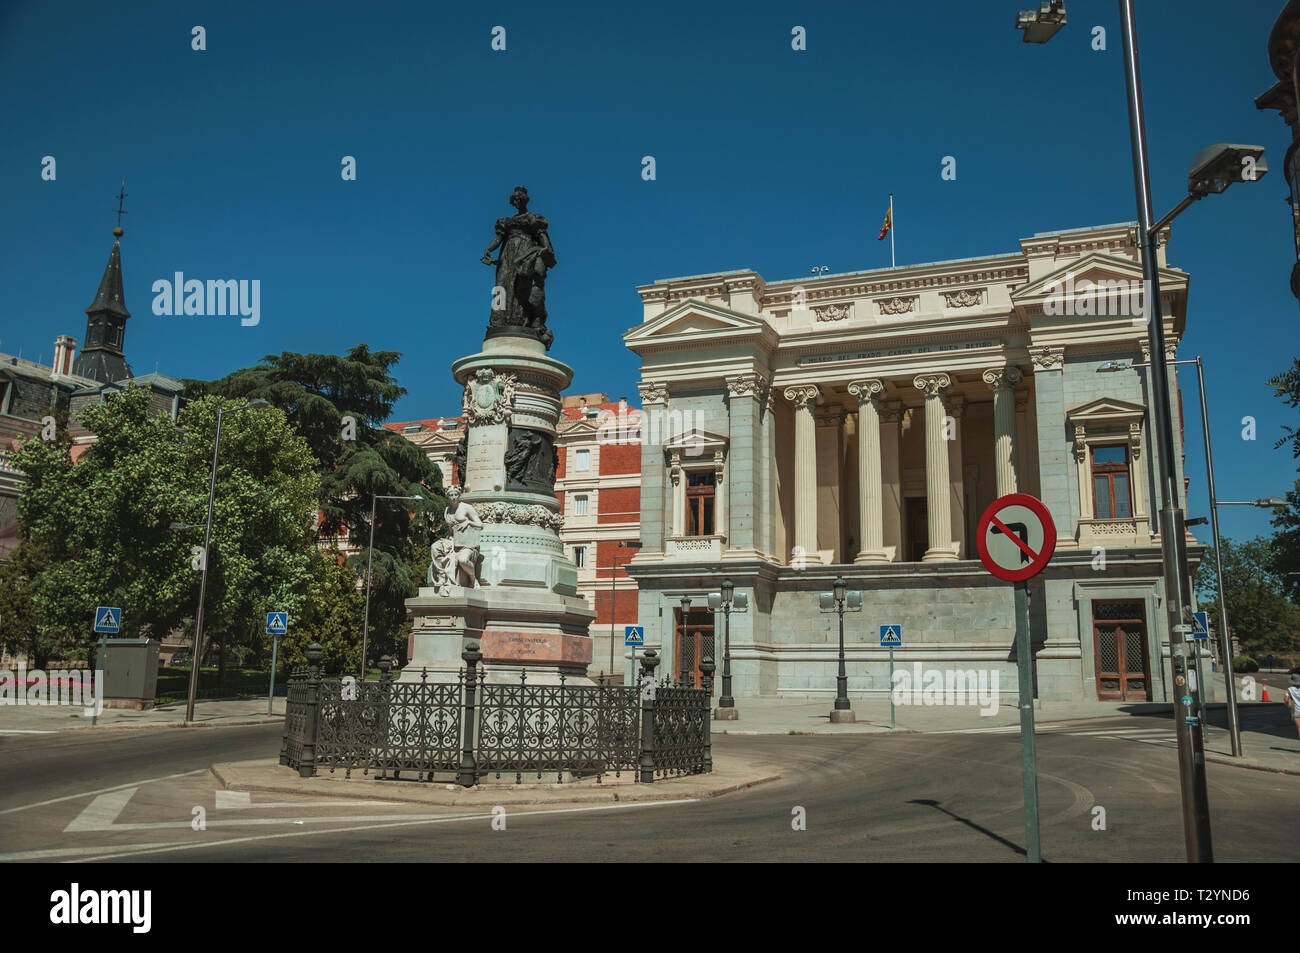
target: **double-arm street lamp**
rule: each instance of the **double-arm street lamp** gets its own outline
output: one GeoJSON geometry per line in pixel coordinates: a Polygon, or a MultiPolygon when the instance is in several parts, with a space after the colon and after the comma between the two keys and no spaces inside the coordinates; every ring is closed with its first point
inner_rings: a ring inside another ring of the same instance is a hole
{"type": "Polygon", "coordinates": [[[370,603],[373,579],[372,575],[373,541],[376,516],[376,504],[379,499],[404,500],[418,501],[424,498],[420,495],[405,496],[401,495],[372,495],[372,507],[370,521],[366,585],[365,613],[363,627],[363,638],[360,679],[364,680],[366,676],[366,659],[368,647],[368,626],[370,603]]]}
{"type": "Polygon", "coordinates": [[[824,612],[834,611],[838,612],[839,630],[839,641],[837,687],[837,693],[830,719],[831,723],[852,723],[855,719],[847,693],[847,678],[844,641],[844,616],[846,605],[850,611],[861,611],[862,595],[858,590],[848,591],[846,582],[842,576],[838,576],[833,583],[833,591],[829,593],[821,593],[819,597],[820,609],[824,612]]]}
{"type": "MultiPolygon", "coordinates": [[[[200,593],[196,615],[191,668],[184,725],[193,720],[198,677],[203,654],[203,644],[204,606],[210,558],[210,549],[219,449],[224,408],[218,405],[217,411],[209,494],[202,553],[200,593]]],[[[261,408],[270,406],[266,400],[254,399],[231,409],[232,413],[252,408],[261,408]]]]}
{"type": "MultiPolygon", "coordinates": [[[[1210,521],[1217,579],[1219,628],[1221,640],[1220,654],[1224,669],[1228,723],[1232,755],[1238,758],[1243,754],[1236,695],[1233,652],[1229,636],[1218,517],[1218,506],[1237,505],[1268,507],[1285,506],[1285,500],[1275,497],[1253,501],[1233,502],[1217,501],[1203,362],[1199,355],[1192,359],[1166,361],[1166,365],[1193,365],[1196,369],[1199,395],[1210,513],[1210,521]]],[[[1111,372],[1150,367],[1151,362],[1106,361],[1096,369],[1100,372],[1111,372]]]]}
{"type": "Polygon", "coordinates": [[[709,595],[709,607],[714,610],[721,608],[724,614],[724,655],[722,695],[714,715],[716,720],[737,720],[739,716],[732,693],[732,681],[730,665],[729,632],[729,619],[734,605],[737,612],[746,611],[749,599],[745,593],[736,593],[733,581],[726,577],[721,584],[720,591],[709,595]]]}
{"type": "MultiPolygon", "coordinates": [[[[1143,300],[1151,355],[1164,355],[1164,332],[1160,301],[1157,249],[1159,232],[1189,205],[1209,194],[1224,191],[1233,181],[1256,181],[1267,172],[1262,147],[1219,143],[1202,150],[1192,161],[1188,182],[1188,196],[1158,222],[1154,217],[1134,6],[1134,0],[1119,0],[1133,169],[1138,213],[1138,234],[1144,283],[1143,300]]],[[[1176,459],[1166,364],[1157,359],[1151,364],[1151,391],[1148,409],[1149,430],[1155,437],[1161,489],[1159,524],[1162,547],[1165,600],[1175,681],[1186,678],[1188,649],[1184,635],[1191,633],[1191,581],[1187,566],[1185,520],[1177,492],[1176,459]]],[[[1195,709],[1200,687],[1187,685],[1185,704],[1189,710],[1184,717],[1175,717],[1185,844],[1189,862],[1213,862],[1213,855],[1202,737],[1190,712],[1195,709]]],[[[1064,24],[1064,3],[1053,0],[1045,11],[1064,24]]],[[[1031,13],[1016,25],[1026,31],[1040,19],[1031,13]]],[[[1053,30],[1037,41],[1046,42],[1053,30]]]]}

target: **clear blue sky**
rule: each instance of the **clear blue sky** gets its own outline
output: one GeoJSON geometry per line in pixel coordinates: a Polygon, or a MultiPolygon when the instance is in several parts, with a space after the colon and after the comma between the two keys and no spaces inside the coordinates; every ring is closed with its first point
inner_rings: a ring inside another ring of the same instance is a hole
{"type": "MultiPolygon", "coordinates": [[[[337,352],[357,342],[402,351],[400,419],[446,415],[460,406],[449,363],[480,345],[493,272],[477,262],[514,185],[528,185],[535,210],[550,217],[559,263],[547,282],[555,355],[576,367],[575,389],[636,398],[637,362],[618,336],[641,319],[635,285],[663,277],[750,266],[771,279],[888,265],[888,243],[875,241],[889,192],[894,192],[900,264],[1012,251],[1030,233],[1135,219],[1116,3],[1068,0],[1069,26],[1047,46],[1024,45],[1012,22],[1029,0],[816,4],[548,4],[174,2],[58,3],[7,1],[0,5],[0,175],[6,231],[0,263],[0,350],[49,360],[57,333],[84,337],[84,316],[110,249],[117,186],[128,183],[123,262],[129,309],[126,350],[135,370],[210,379],[281,350],[337,352]],[[252,329],[231,318],[154,317],[151,284],[179,270],[191,278],[260,278],[262,321],[252,329]],[[357,157],[358,181],[340,180],[341,156],[357,157]],[[790,50],[793,25],[807,27],[808,51],[790,50]],[[493,26],[507,27],[507,52],[489,49],[493,26]],[[656,156],[658,181],[642,181],[640,158],[656,156]],[[957,181],[940,181],[943,155],[957,158],[957,181]],[[1089,49],[1093,25],[1107,29],[1107,51],[1089,49]],[[42,156],[57,158],[57,181],[41,181],[42,156]],[[190,49],[193,25],[206,27],[207,52],[190,49]]],[[[1139,22],[1157,215],[1183,197],[1188,159],[1215,140],[1265,144],[1274,171],[1258,185],[1239,185],[1192,208],[1175,225],[1170,262],[1192,273],[1188,329],[1180,355],[1206,357],[1221,499],[1283,494],[1295,481],[1295,461],[1272,445],[1287,414],[1263,383],[1297,352],[1299,307],[1287,288],[1293,249],[1281,162],[1290,135],[1277,113],[1257,111],[1252,100],[1273,83],[1265,41],[1282,0],[1250,0],[1227,7],[1204,0],[1141,0],[1139,22]],[[1257,417],[1258,440],[1240,439],[1242,416],[1257,417]]],[[[1205,514],[1203,467],[1193,379],[1184,377],[1192,516],[1205,514]]],[[[1269,532],[1265,513],[1230,507],[1223,528],[1233,537],[1269,532]]]]}

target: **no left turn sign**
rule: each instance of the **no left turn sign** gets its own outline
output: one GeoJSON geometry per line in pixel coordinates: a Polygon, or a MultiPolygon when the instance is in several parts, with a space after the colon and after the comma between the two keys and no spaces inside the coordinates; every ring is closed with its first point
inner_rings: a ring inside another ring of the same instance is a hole
{"type": "Polygon", "coordinates": [[[1054,551],[1056,532],[1050,513],[1041,501],[1027,494],[1007,494],[994,501],[983,514],[977,527],[976,540],[980,559],[989,572],[1005,581],[1024,581],[1039,573],[1046,566],[1054,551]]]}

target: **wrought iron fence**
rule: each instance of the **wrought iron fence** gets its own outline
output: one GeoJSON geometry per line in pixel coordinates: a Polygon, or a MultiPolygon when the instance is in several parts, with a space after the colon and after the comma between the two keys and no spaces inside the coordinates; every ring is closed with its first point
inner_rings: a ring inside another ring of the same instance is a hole
{"type": "Polygon", "coordinates": [[[712,771],[710,736],[712,659],[703,659],[704,687],[689,688],[653,679],[658,655],[649,649],[641,659],[641,678],[638,686],[570,685],[563,675],[557,685],[530,681],[526,670],[515,684],[499,682],[480,666],[482,654],[474,642],[461,654],[466,664],[454,682],[430,681],[426,671],[419,682],[394,681],[389,660],[382,661],[379,681],[321,678],[319,664],[323,654],[315,644],[308,649],[309,666],[289,678],[281,761],[307,778],[324,769],[399,777],[409,771],[419,780],[451,780],[468,787],[484,778],[565,781],[631,772],[637,781],[712,771]]]}

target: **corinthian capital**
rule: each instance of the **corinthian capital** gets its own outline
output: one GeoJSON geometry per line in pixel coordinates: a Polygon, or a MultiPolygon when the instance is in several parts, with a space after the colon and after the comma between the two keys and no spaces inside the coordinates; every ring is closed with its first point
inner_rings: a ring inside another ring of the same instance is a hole
{"type": "Polygon", "coordinates": [[[1039,370],[1059,370],[1063,368],[1064,358],[1064,346],[1037,346],[1028,348],[1028,352],[1035,368],[1039,370]]]}
{"type": "Polygon", "coordinates": [[[641,381],[637,383],[643,405],[658,403],[667,405],[668,401],[668,388],[666,382],[660,381],[641,381]]]}
{"type": "Polygon", "coordinates": [[[808,384],[804,385],[795,385],[787,387],[784,392],[786,399],[794,402],[797,409],[801,410],[816,404],[820,400],[821,392],[817,385],[808,384]]]}
{"type": "Polygon", "coordinates": [[[877,399],[884,393],[885,387],[884,383],[878,379],[852,380],[848,385],[848,392],[857,397],[860,404],[877,399]]]}
{"type": "Polygon", "coordinates": [[[1001,388],[1012,388],[1021,381],[1022,376],[1019,370],[1013,366],[987,369],[982,373],[982,380],[989,386],[990,390],[996,391],[1001,388]]]}
{"type": "Polygon", "coordinates": [[[918,375],[913,379],[914,387],[923,392],[926,397],[942,397],[952,386],[951,378],[947,373],[938,372],[918,375]]]}
{"type": "Polygon", "coordinates": [[[729,396],[733,397],[744,396],[753,396],[757,399],[761,399],[768,383],[764,378],[756,374],[743,374],[727,377],[725,381],[729,396]]]}

